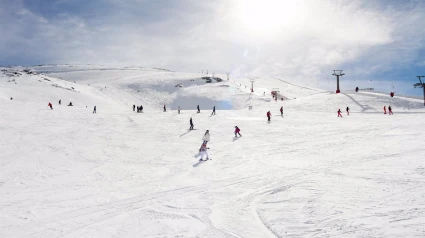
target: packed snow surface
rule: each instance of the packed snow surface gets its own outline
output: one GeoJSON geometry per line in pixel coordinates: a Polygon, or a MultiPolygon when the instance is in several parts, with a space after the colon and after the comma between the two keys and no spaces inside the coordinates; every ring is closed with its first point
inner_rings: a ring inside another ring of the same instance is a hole
{"type": "Polygon", "coordinates": [[[136,67],[118,68],[83,66],[52,65],[29,68],[26,73],[23,67],[1,68],[0,85],[0,237],[309,237],[425,237],[425,112],[422,100],[375,93],[346,91],[338,94],[275,78],[257,78],[254,93],[250,93],[250,79],[244,78],[226,80],[226,75],[218,75],[223,81],[206,83],[202,75],[136,67]],[[202,163],[197,156],[205,130],[210,130],[209,155],[211,160],[202,163]],[[269,93],[276,87],[286,99],[274,101],[269,93]],[[213,103],[223,103],[221,110],[211,117],[213,103]],[[132,104],[144,106],[144,113],[133,112],[132,104]],[[393,107],[394,115],[383,114],[383,106],[393,107]],[[240,127],[242,137],[234,138],[234,126],[240,127]],[[267,123],[266,113],[269,109],[272,114],[271,123],[267,123]],[[191,116],[196,130],[188,131],[191,116]],[[343,110],[343,118],[337,118],[337,109],[343,110]],[[181,115],[172,109],[182,105],[181,115]],[[345,112],[347,105],[351,109],[349,117],[345,112]],[[53,111],[46,106],[50,101],[53,105],[53,111]],[[281,118],[279,110],[282,105],[284,114],[281,118]],[[201,113],[194,111],[200,103],[201,113]],[[97,114],[91,113],[97,105],[97,114]],[[164,103],[168,110],[163,112],[164,103]]]}

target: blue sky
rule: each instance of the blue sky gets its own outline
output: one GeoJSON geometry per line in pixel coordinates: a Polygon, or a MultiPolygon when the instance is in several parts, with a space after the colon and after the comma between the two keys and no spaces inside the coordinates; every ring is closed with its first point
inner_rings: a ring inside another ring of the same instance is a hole
{"type": "Polygon", "coordinates": [[[419,0],[403,1],[390,0],[386,1],[370,0],[308,0],[302,1],[282,0],[213,0],[209,1],[189,0],[90,0],[0,0],[0,51],[0,65],[28,65],[56,63],[118,65],[133,65],[168,68],[173,70],[195,72],[208,69],[212,72],[230,72],[234,75],[256,77],[273,76],[327,88],[333,88],[332,69],[344,69],[346,75],[343,79],[346,86],[374,87],[383,91],[391,91],[393,85],[396,92],[421,95],[421,91],[412,87],[417,75],[425,75],[425,2],[419,0]]]}

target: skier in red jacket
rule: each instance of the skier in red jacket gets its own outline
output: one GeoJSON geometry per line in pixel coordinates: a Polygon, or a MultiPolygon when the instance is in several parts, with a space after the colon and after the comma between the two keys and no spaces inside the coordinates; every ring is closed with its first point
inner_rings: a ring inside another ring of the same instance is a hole
{"type": "Polygon", "coordinates": [[[270,110],[269,112],[268,110],[267,115],[268,120],[270,123],[271,115],[270,110]]]}
{"type": "Polygon", "coordinates": [[[48,105],[51,109],[52,110],[53,110],[52,105],[49,101],[48,105]]]}
{"type": "Polygon", "coordinates": [[[338,117],[342,117],[341,110],[339,108],[338,113],[338,117]]]}
{"type": "Polygon", "coordinates": [[[236,127],[235,125],[235,130],[234,134],[235,132],[235,136],[236,138],[238,134],[241,138],[240,130],[237,125],[236,127]]]}
{"type": "Polygon", "coordinates": [[[283,116],[283,106],[281,106],[280,111],[282,118],[283,116]]]}
{"type": "Polygon", "coordinates": [[[384,106],[384,114],[388,114],[386,112],[386,106],[384,106]]]}

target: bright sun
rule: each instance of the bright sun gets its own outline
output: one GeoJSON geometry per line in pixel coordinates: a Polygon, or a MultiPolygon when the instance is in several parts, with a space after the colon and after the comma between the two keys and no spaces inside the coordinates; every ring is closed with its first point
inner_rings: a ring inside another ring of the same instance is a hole
{"type": "Polygon", "coordinates": [[[246,30],[260,34],[271,33],[291,24],[291,22],[296,21],[297,19],[299,8],[296,0],[238,0],[235,8],[233,12],[236,20],[246,30]]]}

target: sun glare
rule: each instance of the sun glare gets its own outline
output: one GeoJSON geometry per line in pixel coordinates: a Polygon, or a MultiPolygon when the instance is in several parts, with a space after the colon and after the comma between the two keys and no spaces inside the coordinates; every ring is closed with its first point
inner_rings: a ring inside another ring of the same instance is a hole
{"type": "Polygon", "coordinates": [[[236,20],[245,30],[251,31],[260,34],[271,33],[291,24],[292,22],[297,20],[298,10],[297,1],[289,0],[241,0],[237,2],[234,12],[236,20]]]}

